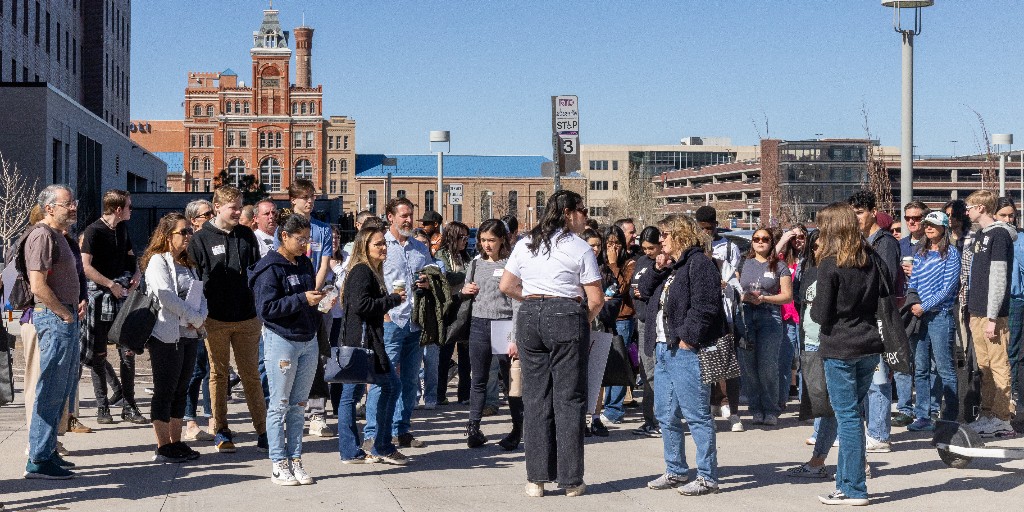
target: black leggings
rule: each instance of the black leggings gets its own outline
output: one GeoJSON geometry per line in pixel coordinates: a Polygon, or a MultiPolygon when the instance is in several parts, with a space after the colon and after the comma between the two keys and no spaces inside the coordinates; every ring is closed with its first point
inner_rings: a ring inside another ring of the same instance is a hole
{"type": "MultiPolygon", "coordinates": [[[[117,347],[120,358],[120,382],[107,358],[108,336],[113,321],[102,321],[97,318],[94,320],[93,339],[93,359],[89,363],[92,374],[93,387],[98,407],[109,407],[108,396],[108,383],[114,394],[121,392],[126,404],[135,404],[134,382],[135,378],[135,355],[129,353],[121,347],[117,347]]],[[[97,317],[100,313],[96,312],[97,317]]]]}
{"type": "Polygon", "coordinates": [[[153,375],[154,391],[151,403],[151,420],[169,422],[172,418],[179,419],[184,418],[187,389],[195,366],[198,339],[182,338],[176,343],[166,343],[151,337],[148,344],[153,375]]]}

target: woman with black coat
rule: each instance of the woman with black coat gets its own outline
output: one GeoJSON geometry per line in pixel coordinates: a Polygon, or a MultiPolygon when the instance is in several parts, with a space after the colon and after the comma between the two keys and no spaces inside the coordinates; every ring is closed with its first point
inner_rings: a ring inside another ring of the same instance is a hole
{"type": "Polygon", "coordinates": [[[388,358],[384,343],[383,325],[385,313],[403,302],[407,296],[404,287],[395,286],[396,293],[387,294],[383,276],[383,263],[387,255],[387,245],[382,227],[375,226],[362,228],[356,236],[341,299],[344,311],[339,346],[366,347],[374,351],[374,370],[377,375],[375,382],[381,389],[376,409],[379,428],[370,455],[361,448],[355,418],[355,406],[365,388],[364,384],[343,384],[339,406],[339,452],[343,463],[351,464],[379,461],[399,465],[407,464],[407,458],[397,450],[392,441],[391,425],[397,403],[398,377],[388,358]]]}
{"type": "Polygon", "coordinates": [[[664,264],[669,258],[662,253],[661,233],[656,226],[648,226],[642,230],[639,239],[642,255],[637,257],[630,285],[635,307],[635,318],[637,322],[638,343],[641,365],[641,375],[643,379],[643,392],[642,413],[644,421],[642,425],[633,431],[634,435],[655,437],[660,436],[660,430],[654,412],[654,340],[647,344],[647,337],[645,333],[645,324],[647,320],[647,311],[650,295],[654,290],[670,273],[667,269],[658,270],[655,265],[659,257],[664,264]]]}

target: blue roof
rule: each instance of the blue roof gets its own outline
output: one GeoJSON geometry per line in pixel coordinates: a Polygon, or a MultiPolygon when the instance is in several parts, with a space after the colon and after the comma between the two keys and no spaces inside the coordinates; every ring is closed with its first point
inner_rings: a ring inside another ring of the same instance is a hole
{"type": "MultiPolygon", "coordinates": [[[[444,176],[449,177],[477,177],[538,178],[542,177],[541,170],[542,163],[551,161],[544,156],[487,156],[465,155],[444,155],[444,176]]],[[[437,154],[423,155],[405,155],[359,154],[356,158],[356,176],[361,177],[385,177],[389,171],[396,177],[431,177],[437,174],[437,154]],[[384,158],[395,158],[398,166],[383,166],[384,158]]]]}
{"type": "Polygon", "coordinates": [[[227,68],[227,69],[222,72],[221,71],[221,76],[237,76],[237,75],[231,68],[227,68]]]}
{"type": "Polygon", "coordinates": [[[184,171],[184,156],[183,152],[154,152],[153,154],[166,163],[167,167],[167,174],[182,174],[184,171]]]}

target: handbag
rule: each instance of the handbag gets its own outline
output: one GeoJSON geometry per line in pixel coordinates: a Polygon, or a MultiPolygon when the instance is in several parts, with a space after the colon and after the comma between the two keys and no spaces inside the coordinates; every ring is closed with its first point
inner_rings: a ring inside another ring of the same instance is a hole
{"type": "Polygon", "coordinates": [[[699,348],[697,353],[702,382],[709,385],[719,381],[739,377],[740,375],[740,368],[735,349],[734,337],[731,333],[716,339],[714,344],[699,348]]]}
{"type": "Polygon", "coordinates": [[[146,344],[151,336],[156,323],[158,314],[161,308],[158,299],[147,292],[144,277],[137,287],[129,293],[113,321],[108,334],[108,340],[123,348],[131,351],[136,354],[142,354],[146,344]]]}
{"type": "Polygon", "coordinates": [[[801,419],[806,419],[835,416],[831,405],[826,384],[824,365],[824,361],[819,352],[802,350],[800,356],[800,370],[802,374],[802,381],[804,389],[802,394],[803,398],[801,405],[801,419]],[[804,401],[810,410],[805,411],[804,401]]]}
{"type": "MultiPolygon", "coordinates": [[[[342,346],[331,347],[330,352],[323,365],[324,371],[324,381],[330,383],[343,383],[354,384],[367,383],[372,384],[377,382],[377,374],[374,368],[375,352],[366,346],[365,326],[364,324],[360,347],[342,346]]],[[[347,310],[343,319],[343,327],[340,340],[344,340],[346,328],[348,311],[347,310]]]]}
{"type": "Polygon", "coordinates": [[[913,375],[913,354],[901,315],[895,301],[895,297],[885,264],[877,254],[872,250],[871,257],[880,277],[882,292],[879,297],[876,316],[880,335],[884,346],[882,360],[894,371],[913,375]]]}
{"type": "Polygon", "coordinates": [[[619,335],[613,335],[607,362],[602,382],[602,386],[631,386],[635,382],[635,378],[627,349],[623,337],[619,335]]]}
{"type": "MultiPolygon", "coordinates": [[[[447,328],[445,333],[444,344],[448,344],[454,342],[463,342],[468,341],[471,317],[473,298],[468,298],[457,301],[457,307],[450,307],[445,314],[445,324],[447,328]]],[[[475,258],[470,264],[465,282],[472,282],[475,274],[477,260],[475,258]]],[[[453,300],[453,306],[456,304],[453,300]]]]}
{"type": "Polygon", "coordinates": [[[520,359],[517,357],[511,359],[509,371],[509,386],[508,397],[522,397],[522,372],[520,359]]]}

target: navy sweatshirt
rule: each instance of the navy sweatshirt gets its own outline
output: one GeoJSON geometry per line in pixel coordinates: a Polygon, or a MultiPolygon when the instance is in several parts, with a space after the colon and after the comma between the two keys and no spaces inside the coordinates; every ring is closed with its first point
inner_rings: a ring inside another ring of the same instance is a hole
{"type": "Polygon", "coordinates": [[[309,306],[304,293],[315,289],[315,276],[311,261],[305,256],[297,257],[295,263],[290,262],[277,251],[271,251],[248,270],[249,287],[254,291],[257,315],[267,328],[287,340],[298,342],[307,342],[315,339],[321,320],[321,314],[315,306],[309,306]]]}

